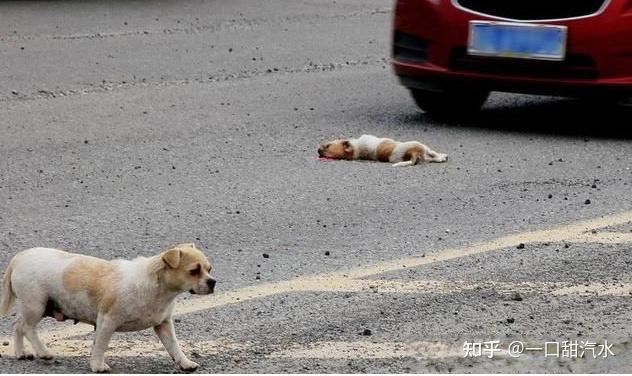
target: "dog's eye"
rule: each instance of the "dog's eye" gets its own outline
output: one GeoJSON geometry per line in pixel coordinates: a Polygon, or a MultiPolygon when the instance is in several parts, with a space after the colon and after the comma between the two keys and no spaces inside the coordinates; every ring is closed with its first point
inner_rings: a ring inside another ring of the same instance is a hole
{"type": "Polygon", "coordinates": [[[194,275],[199,275],[201,272],[201,267],[199,264],[196,268],[191,270],[190,273],[191,275],[196,276],[194,275]]]}

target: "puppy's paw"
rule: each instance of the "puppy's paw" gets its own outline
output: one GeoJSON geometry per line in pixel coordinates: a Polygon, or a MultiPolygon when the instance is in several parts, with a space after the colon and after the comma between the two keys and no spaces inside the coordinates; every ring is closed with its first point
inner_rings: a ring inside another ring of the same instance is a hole
{"type": "Polygon", "coordinates": [[[400,162],[393,164],[392,163],[392,167],[409,167],[414,165],[414,163],[410,161],[402,161],[404,162],[400,162]]]}
{"type": "Polygon", "coordinates": [[[19,360],[34,360],[35,356],[33,354],[25,352],[17,354],[16,353],[16,358],[19,360]]]}
{"type": "Polygon", "coordinates": [[[198,367],[199,369],[199,364],[196,363],[187,359],[185,359],[185,360],[178,363],[179,368],[184,371],[190,372],[195,371],[198,367]]]}
{"type": "Polygon", "coordinates": [[[105,373],[110,371],[111,370],[109,366],[105,363],[100,363],[102,364],[91,364],[91,368],[92,372],[97,373],[105,373]]]}
{"type": "Polygon", "coordinates": [[[48,352],[42,354],[38,354],[38,358],[45,360],[52,360],[54,356],[52,353],[48,352]]]}

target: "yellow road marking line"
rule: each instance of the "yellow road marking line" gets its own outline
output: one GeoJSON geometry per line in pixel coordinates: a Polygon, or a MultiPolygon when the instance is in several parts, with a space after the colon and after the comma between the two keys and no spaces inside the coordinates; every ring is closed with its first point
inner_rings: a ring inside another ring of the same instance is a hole
{"type": "Polygon", "coordinates": [[[415,294],[424,293],[449,293],[470,290],[492,290],[502,293],[518,292],[539,294],[548,293],[556,295],[593,295],[626,296],[632,295],[632,283],[603,283],[579,284],[556,282],[511,282],[483,281],[479,282],[461,281],[416,280],[412,281],[392,280],[365,280],[352,279],[344,281],[336,280],[331,283],[325,283],[307,291],[331,292],[398,293],[402,294],[411,293],[415,294]]]}
{"type": "Polygon", "coordinates": [[[326,359],[378,359],[410,357],[432,359],[463,356],[463,344],[450,344],[439,342],[383,342],[354,341],[350,342],[323,342],[311,343],[305,346],[295,346],[272,353],[267,357],[272,358],[303,358],[326,359]]]}
{"type": "MultiPolygon", "coordinates": [[[[594,295],[605,296],[632,296],[632,283],[601,283],[583,284],[540,282],[508,282],[486,281],[477,282],[461,281],[418,280],[406,281],[400,280],[332,279],[323,279],[302,285],[300,289],[292,290],[296,292],[347,292],[415,294],[424,293],[449,293],[470,290],[492,290],[502,293],[518,292],[539,294],[548,293],[559,296],[570,295],[590,296],[594,295]]],[[[162,345],[152,339],[148,341],[136,341],[112,340],[108,354],[118,356],[137,356],[140,351],[146,353],[154,353],[162,350],[162,345]]],[[[70,357],[68,354],[89,355],[90,340],[69,340],[52,341],[54,353],[70,357]]],[[[202,346],[201,353],[215,353],[219,345],[217,341],[196,343],[196,347],[202,346]]],[[[239,348],[239,343],[221,342],[221,346],[225,346],[227,350],[239,348]]],[[[0,353],[9,352],[9,347],[0,353]]]]}
{"type": "MultiPolygon", "coordinates": [[[[481,282],[418,280],[409,281],[397,280],[360,280],[356,279],[332,280],[321,279],[318,284],[308,284],[295,291],[387,293],[403,294],[408,293],[447,293],[470,290],[492,290],[503,293],[516,292],[541,294],[546,293],[561,296],[569,295],[592,296],[632,296],[632,283],[603,283],[581,284],[542,282],[507,282],[485,281],[481,282]]],[[[364,348],[368,358],[411,356],[419,356],[410,352],[422,349],[424,354],[432,353],[434,357],[441,357],[442,346],[437,347],[435,343],[424,343],[404,344],[392,343],[374,344],[369,350],[354,342],[348,346],[364,348]]],[[[167,356],[162,346],[155,337],[145,340],[135,340],[113,339],[110,343],[108,354],[112,356],[167,356]]],[[[214,340],[216,341],[186,342],[181,343],[187,351],[195,350],[205,354],[215,354],[221,351],[244,350],[250,347],[242,342],[234,342],[226,340],[214,340]]],[[[92,340],[79,340],[63,339],[51,342],[51,349],[58,356],[89,356],[92,340]]],[[[323,351],[311,349],[304,354],[291,352],[291,357],[329,357],[318,353],[323,351]]],[[[6,356],[12,352],[12,346],[0,348],[0,354],[6,356]]],[[[278,354],[273,356],[286,357],[278,354]]],[[[354,354],[349,357],[359,357],[354,354]]],[[[343,348],[348,345],[342,343],[343,348]]]]}
{"type": "MultiPolygon", "coordinates": [[[[356,268],[345,271],[313,276],[300,277],[295,279],[251,286],[220,294],[179,302],[175,311],[176,315],[188,314],[223,306],[285,293],[308,290],[313,291],[313,286],[323,285],[323,279],[333,283],[337,281],[367,277],[373,275],[426,265],[433,263],[514,247],[521,243],[554,242],[568,241],[574,238],[580,238],[592,230],[628,223],[632,221],[632,210],[589,220],[585,220],[547,230],[540,230],[510,235],[464,247],[447,249],[422,257],[417,256],[381,262],[374,265],[356,268]]],[[[46,341],[62,339],[85,334],[92,331],[92,326],[80,325],[74,326],[65,326],[42,333],[42,339],[46,341]]]]}
{"type": "Polygon", "coordinates": [[[552,291],[552,294],[557,295],[578,295],[589,296],[593,295],[600,296],[604,295],[613,296],[632,296],[632,283],[612,283],[608,284],[592,283],[593,284],[574,285],[561,288],[552,291]]]}
{"type": "Polygon", "coordinates": [[[387,293],[399,293],[403,294],[410,293],[416,294],[423,293],[448,293],[469,290],[488,290],[492,289],[500,292],[517,291],[529,292],[543,289],[550,291],[555,289],[556,285],[552,283],[533,283],[521,282],[517,283],[509,282],[496,282],[492,281],[478,282],[453,281],[433,280],[390,280],[346,279],[344,280],[339,279],[330,281],[325,280],[319,285],[308,291],[329,292],[344,292],[387,293]]]}
{"type": "Polygon", "coordinates": [[[345,273],[337,273],[339,275],[358,278],[420,266],[441,261],[445,261],[468,256],[514,247],[520,244],[548,242],[558,242],[569,241],[593,230],[625,223],[632,222],[632,210],[622,213],[590,220],[582,221],[548,230],[542,230],[510,235],[465,247],[452,249],[447,249],[425,257],[412,257],[384,262],[371,266],[357,268],[345,273]]]}
{"type": "MultiPolygon", "coordinates": [[[[466,341],[448,342],[434,342],[426,341],[404,342],[336,341],[329,342],[315,342],[304,345],[296,345],[271,353],[267,358],[278,359],[319,359],[328,360],[378,359],[401,358],[434,359],[465,357],[466,353],[464,347],[466,341]]],[[[516,361],[523,359],[530,361],[537,357],[544,359],[548,340],[538,341],[521,341],[521,351],[511,350],[509,346],[512,341],[495,340],[498,346],[494,348],[492,356],[490,338],[482,341],[467,341],[471,344],[478,343],[481,347],[478,357],[485,358],[510,358],[516,361]]],[[[613,342],[615,355],[625,351],[625,347],[613,342]]],[[[551,342],[548,348],[553,354],[556,348],[553,344],[557,343],[557,352],[562,342],[551,342]]],[[[474,350],[469,350],[470,354],[474,350]]]]}
{"type": "Polygon", "coordinates": [[[632,233],[606,232],[601,233],[595,233],[583,234],[571,239],[574,242],[592,243],[609,244],[624,244],[628,243],[632,244],[632,233]]]}
{"type": "MultiPolygon", "coordinates": [[[[163,346],[156,337],[153,337],[145,340],[125,340],[117,339],[111,341],[108,351],[106,352],[107,356],[126,357],[136,357],[140,356],[149,357],[163,357],[170,358],[163,346]]],[[[197,342],[179,341],[184,351],[188,353],[194,350],[201,354],[209,355],[222,353],[230,351],[245,349],[249,347],[247,343],[224,340],[214,340],[212,341],[203,341],[197,342]]],[[[55,355],[59,357],[89,357],[92,344],[92,340],[71,340],[67,339],[62,341],[52,342],[48,346],[55,355]]],[[[11,349],[2,349],[2,355],[4,356],[11,353],[11,349]]]]}

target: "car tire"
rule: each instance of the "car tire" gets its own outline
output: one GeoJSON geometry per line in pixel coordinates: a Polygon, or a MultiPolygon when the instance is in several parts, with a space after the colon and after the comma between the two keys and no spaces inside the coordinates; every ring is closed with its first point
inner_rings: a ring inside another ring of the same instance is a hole
{"type": "Polygon", "coordinates": [[[449,118],[461,117],[464,115],[469,115],[478,112],[489,96],[490,92],[485,90],[458,90],[432,91],[417,89],[410,89],[413,98],[418,107],[432,117],[449,118]]]}

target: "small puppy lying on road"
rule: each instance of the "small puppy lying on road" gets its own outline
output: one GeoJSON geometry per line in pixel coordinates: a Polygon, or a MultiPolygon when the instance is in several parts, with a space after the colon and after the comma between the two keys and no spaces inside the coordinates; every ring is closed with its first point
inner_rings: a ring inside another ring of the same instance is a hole
{"type": "Polygon", "coordinates": [[[392,163],[394,167],[400,167],[413,166],[420,162],[445,162],[448,158],[447,154],[438,153],[434,151],[427,146],[417,141],[400,142],[387,138],[380,138],[370,135],[363,135],[357,139],[343,139],[327,142],[321,145],[318,150],[319,156],[324,158],[354,160],[360,159],[367,160],[373,160],[392,163]]]}
{"type": "Polygon", "coordinates": [[[211,265],[203,253],[192,244],[181,244],[150,258],[140,257],[131,261],[125,260],[108,261],[93,257],[46,248],[34,248],[23,251],[14,256],[5,272],[0,303],[0,314],[7,316],[13,303],[17,301],[17,319],[14,329],[14,342],[15,356],[21,359],[33,356],[24,352],[24,336],[31,344],[37,357],[50,359],[53,355],[40,340],[35,328],[44,316],[51,316],[60,322],[69,319],[95,325],[95,337],[91,354],[90,365],[93,372],[105,372],[110,369],[103,359],[111,337],[115,331],[137,331],[152,327],[167,351],[182,370],[195,370],[199,365],[189,360],[181,350],[175,334],[172,317],[175,299],[178,294],[188,291],[194,294],[210,294],[214,292],[215,280],[210,277],[211,265]]]}

